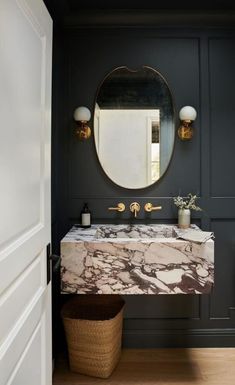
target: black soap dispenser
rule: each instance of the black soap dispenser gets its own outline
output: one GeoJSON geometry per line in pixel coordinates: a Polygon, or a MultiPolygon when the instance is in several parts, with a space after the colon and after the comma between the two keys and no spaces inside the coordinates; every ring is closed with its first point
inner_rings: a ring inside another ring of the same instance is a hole
{"type": "Polygon", "coordinates": [[[89,204],[85,203],[82,210],[80,215],[80,219],[81,227],[86,228],[92,227],[91,226],[91,213],[88,207],[88,205],[89,204]]]}

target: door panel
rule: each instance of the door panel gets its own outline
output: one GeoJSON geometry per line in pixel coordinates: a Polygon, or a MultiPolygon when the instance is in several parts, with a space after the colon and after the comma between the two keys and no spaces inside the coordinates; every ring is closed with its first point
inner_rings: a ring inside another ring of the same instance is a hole
{"type": "Polygon", "coordinates": [[[33,372],[33,366],[27,364],[27,369],[24,373],[20,373],[22,378],[24,375],[24,381],[17,383],[17,376],[18,368],[21,367],[25,354],[39,330],[40,330],[40,337],[37,341],[36,349],[33,350],[34,354],[31,358],[35,365],[40,364],[38,360],[38,353],[41,358],[41,368],[38,380],[41,385],[47,385],[51,384],[52,371],[51,366],[51,350],[50,346],[51,332],[50,328],[51,312],[51,302],[50,297],[51,288],[49,284],[47,289],[43,294],[39,293],[28,306],[26,310],[18,320],[15,326],[11,330],[1,347],[0,354],[0,371],[1,375],[0,380],[0,385],[11,384],[16,380],[17,385],[30,385],[35,383],[36,379],[33,382],[27,382],[27,378],[31,376],[31,381],[33,377],[38,375],[38,372],[33,372]]]}
{"type": "Polygon", "coordinates": [[[50,182],[51,88],[52,28],[52,21],[42,0],[1,0],[0,5],[0,172],[1,187],[0,194],[0,210],[1,214],[0,231],[0,385],[12,384],[23,385],[51,385],[51,380],[51,284],[47,285],[46,264],[46,247],[50,240],[50,182]]]}
{"type": "Polygon", "coordinates": [[[11,383],[13,385],[23,384],[25,380],[26,381],[35,385],[41,385],[40,378],[41,378],[42,362],[40,351],[37,347],[40,345],[41,333],[42,332],[41,328],[41,324],[39,324],[33,334],[22,355],[13,375],[13,379],[11,383]],[[27,370],[31,367],[31,371],[27,370]],[[27,377],[25,377],[25,373],[27,373],[27,377]]]}
{"type": "Polygon", "coordinates": [[[34,19],[28,15],[22,1],[17,5],[15,1],[10,1],[9,11],[1,22],[0,31],[2,35],[1,56],[1,88],[6,90],[1,99],[5,127],[1,132],[0,140],[1,146],[1,171],[4,177],[4,187],[2,194],[1,207],[7,202],[11,209],[4,221],[1,233],[1,248],[25,236],[26,232],[30,231],[39,224],[43,222],[43,198],[44,160],[44,132],[45,88],[45,59],[46,51],[45,36],[34,19]]]}
{"type": "Polygon", "coordinates": [[[37,256],[38,253],[43,252],[40,249],[43,241],[45,237],[45,229],[41,229],[39,230],[35,229],[30,233],[26,236],[17,241],[12,245],[5,249],[0,253],[0,292],[2,292],[23,272],[28,265],[30,265],[37,256]]]}
{"type": "Polygon", "coordinates": [[[37,258],[19,277],[1,297],[0,309],[0,313],[5,315],[5,317],[2,317],[0,321],[0,341],[3,341],[15,324],[16,322],[23,313],[27,304],[31,302],[36,295],[37,297],[38,291],[42,290],[41,278],[42,270],[40,266],[40,258],[37,258]],[[12,308],[12,303],[14,303],[14,308],[12,308]],[[30,287],[30,290],[27,289],[30,287]]]}

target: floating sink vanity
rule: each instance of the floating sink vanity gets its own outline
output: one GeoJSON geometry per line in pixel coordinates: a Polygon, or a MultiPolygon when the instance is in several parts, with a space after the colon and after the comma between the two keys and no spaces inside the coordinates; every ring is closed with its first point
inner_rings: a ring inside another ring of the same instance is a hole
{"type": "MultiPolygon", "coordinates": [[[[214,242],[211,238],[204,243],[192,242],[177,238],[178,230],[177,225],[93,225],[86,230],[75,225],[61,241],[61,293],[94,294],[203,294],[210,293],[214,280],[214,242]]],[[[191,225],[196,231],[201,231],[197,226],[191,225]]]]}
{"type": "MultiPolygon", "coordinates": [[[[61,241],[61,273],[62,293],[97,294],[200,294],[211,292],[214,280],[214,243],[211,239],[202,244],[179,238],[178,227],[174,225],[94,225],[87,230],[74,226],[61,241]]],[[[156,70],[147,66],[136,70],[125,67],[116,68],[106,76],[98,90],[93,118],[94,138],[98,160],[108,178],[123,189],[138,189],[146,188],[160,180],[168,170],[173,154],[176,130],[173,98],[165,78],[156,70]]],[[[196,110],[188,105],[180,111],[180,119],[187,125],[180,127],[181,139],[191,139],[190,122],[196,118],[196,110]]],[[[137,217],[141,210],[139,202],[132,202],[128,208],[120,201],[115,207],[108,207],[112,211],[116,211],[119,215],[127,209],[132,217],[137,217]]],[[[80,117],[80,127],[75,131],[80,138],[85,128],[90,132],[86,125],[88,118],[80,117]]],[[[163,207],[147,202],[143,208],[149,215],[163,207]]],[[[191,226],[195,231],[202,232],[195,226],[191,226]]],[[[78,117],[75,109],[75,119],[79,121],[78,117]]],[[[82,137],[88,139],[89,135],[82,137]]]]}

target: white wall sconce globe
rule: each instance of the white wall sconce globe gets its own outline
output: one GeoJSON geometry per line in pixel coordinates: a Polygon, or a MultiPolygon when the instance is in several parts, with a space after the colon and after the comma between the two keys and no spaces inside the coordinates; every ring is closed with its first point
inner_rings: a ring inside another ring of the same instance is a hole
{"type": "Polygon", "coordinates": [[[190,120],[190,121],[194,121],[196,119],[197,115],[197,113],[194,107],[190,106],[185,106],[180,110],[179,115],[179,117],[181,121],[190,120]]]}
{"type": "Polygon", "coordinates": [[[88,122],[90,120],[91,116],[91,112],[90,111],[87,107],[81,106],[77,108],[76,108],[73,116],[75,121],[83,121],[88,122]]]}

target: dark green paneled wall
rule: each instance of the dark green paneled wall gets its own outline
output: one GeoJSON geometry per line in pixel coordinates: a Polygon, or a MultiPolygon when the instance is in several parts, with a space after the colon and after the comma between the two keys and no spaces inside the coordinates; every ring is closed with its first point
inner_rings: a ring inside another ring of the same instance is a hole
{"type": "Polygon", "coordinates": [[[126,309],[124,331],[124,345],[134,347],[183,346],[235,346],[235,150],[235,98],[234,94],[235,76],[235,41],[234,32],[221,29],[167,30],[144,28],[96,29],[88,28],[75,30],[69,29],[57,36],[54,60],[53,163],[53,236],[54,250],[58,252],[60,240],[78,218],[83,201],[88,201],[95,222],[127,222],[132,220],[129,211],[120,216],[107,210],[108,207],[120,201],[127,203],[137,200],[142,206],[148,201],[164,206],[162,211],[153,213],[151,219],[142,211],[137,221],[167,222],[171,223],[176,221],[176,211],[172,204],[172,196],[194,192],[201,196],[200,204],[204,209],[203,213],[196,213],[192,220],[206,230],[215,231],[216,240],[215,257],[215,289],[210,296],[187,295],[163,296],[126,296],[126,309]],[[126,65],[131,68],[137,68],[143,65],[148,65],[160,71],[167,80],[174,100],[176,115],[176,127],[178,123],[178,110],[185,105],[192,105],[198,110],[198,117],[195,123],[195,136],[191,142],[185,143],[176,138],[174,152],[169,169],[161,180],[147,189],[137,190],[126,190],[112,183],[103,172],[97,158],[93,138],[89,142],[81,143],[76,140],[73,131],[74,125],[72,117],[74,108],[83,104],[93,111],[97,90],[105,75],[116,67],[126,65]]]}

